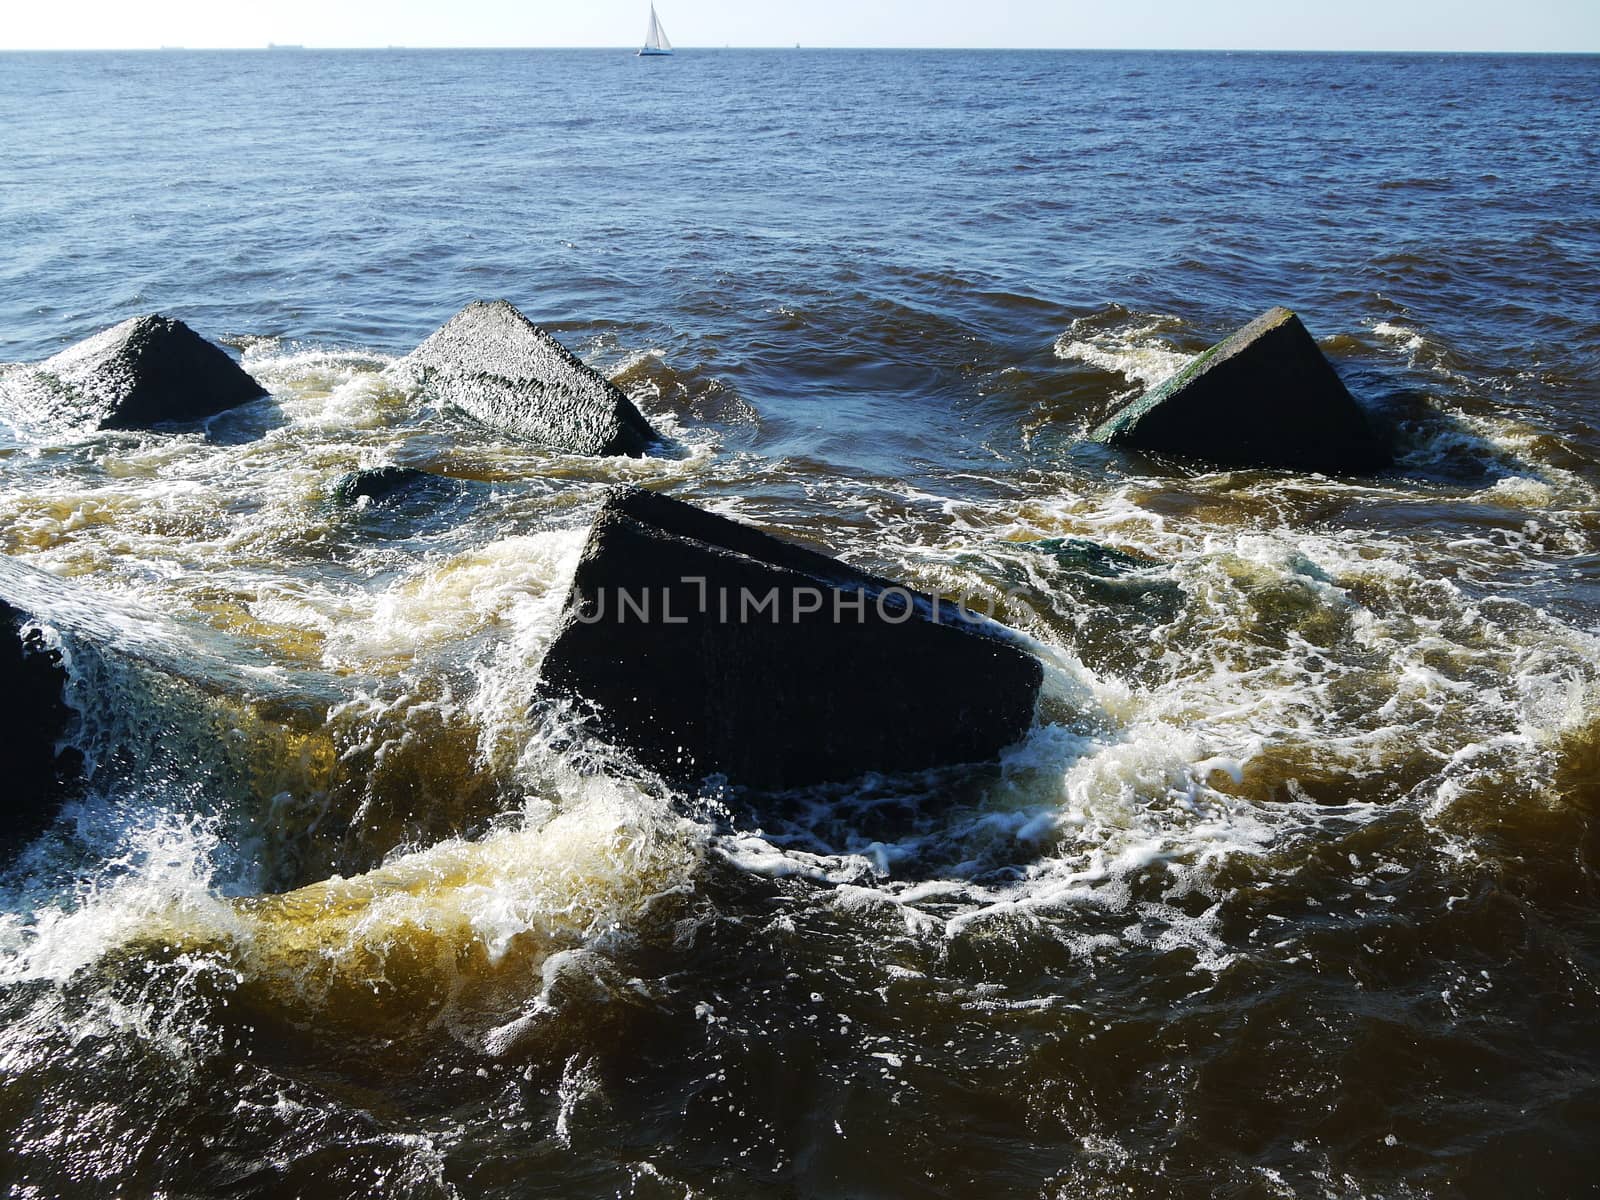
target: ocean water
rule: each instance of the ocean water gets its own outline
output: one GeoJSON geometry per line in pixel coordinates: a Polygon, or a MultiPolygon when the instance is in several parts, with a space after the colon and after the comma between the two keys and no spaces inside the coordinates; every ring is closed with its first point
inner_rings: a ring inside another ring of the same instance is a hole
{"type": "Polygon", "coordinates": [[[163,311],[232,346],[273,395],[199,429],[0,438],[0,550],[81,588],[80,609],[129,651],[98,657],[67,639],[92,784],[0,878],[0,1183],[12,1197],[1111,1197],[1569,1197],[1590,1192],[1600,1160],[1600,200],[1600,60],[1592,57],[685,51],[665,61],[616,52],[392,52],[0,54],[0,362],[33,361],[132,313],[163,311]],[[941,593],[994,597],[1047,663],[1047,688],[1032,732],[997,764],[763,797],[683,795],[579,750],[526,705],[591,513],[614,482],[660,488],[941,593]],[[1079,441],[1100,415],[1274,302],[1293,306],[1400,449],[1393,472],[1354,480],[1155,464],[1079,441]],[[677,447],[649,460],[567,458],[496,437],[381,381],[380,370],[471,298],[506,296],[625,389],[677,447]],[[341,472],[393,460],[463,480],[453,502],[340,512],[328,494],[341,472]]]}

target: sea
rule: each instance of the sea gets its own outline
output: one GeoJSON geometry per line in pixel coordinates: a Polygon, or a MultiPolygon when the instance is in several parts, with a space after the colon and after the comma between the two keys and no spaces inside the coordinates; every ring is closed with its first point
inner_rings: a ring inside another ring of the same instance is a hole
{"type": "Polygon", "coordinates": [[[130,315],[159,310],[229,347],[272,395],[203,425],[141,433],[0,432],[0,551],[60,578],[113,648],[97,657],[60,628],[89,784],[0,874],[0,1189],[9,1197],[1261,1198],[1580,1197],[1600,1175],[1600,57],[1567,56],[754,50],[419,51],[414,50],[0,54],[0,362],[31,363],[130,315]],[[733,786],[678,790],[592,749],[528,706],[590,520],[613,484],[661,490],[939,595],[987,598],[1046,665],[1035,723],[998,761],[759,797],[733,786]],[[1148,459],[1084,441],[1103,415],[1273,304],[1293,307],[1397,450],[1391,471],[1346,479],[1148,459]],[[382,371],[471,299],[504,297],[626,391],[672,446],[643,459],[563,456],[438,411],[382,371]],[[450,500],[341,508],[331,494],[344,472],[394,462],[459,480],[450,500]]]}

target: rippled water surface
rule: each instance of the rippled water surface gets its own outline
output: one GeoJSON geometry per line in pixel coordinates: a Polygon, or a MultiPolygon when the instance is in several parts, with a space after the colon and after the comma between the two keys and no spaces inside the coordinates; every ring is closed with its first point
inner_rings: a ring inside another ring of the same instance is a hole
{"type": "Polygon", "coordinates": [[[694,51],[652,62],[620,52],[391,52],[0,55],[0,361],[33,361],[132,313],[162,310],[231,345],[272,395],[198,429],[0,440],[0,550],[77,588],[57,623],[90,620],[130,652],[72,658],[92,786],[0,879],[0,1180],[13,1196],[1423,1197],[1585,1194],[1600,1168],[1600,718],[1600,58],[694,51]],[[941,593],[993,598],[1047,664],[1035,727],[1000,763],[770,797],[676,794],[529,717],[528,696],[604,485],[658,487],[941,593]],[[1393,472],[1347,480],[1154,463],[1079,442],[1087,426],[1271,303],[1294,306],[1400,450],[1393,472]],[[508,297],[626,390],[675,447],[647,460],[567,458],[498,437],[383,381],[380,370],[473,297],[508,297]],[[343,471],[393,461],[457,481],[425,501],[342,510],[329,493],[343,471]]]}

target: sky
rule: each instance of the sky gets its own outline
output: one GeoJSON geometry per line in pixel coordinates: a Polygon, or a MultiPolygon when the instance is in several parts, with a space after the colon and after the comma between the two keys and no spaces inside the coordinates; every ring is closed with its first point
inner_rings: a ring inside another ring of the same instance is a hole
{"type": "MultiPolygon", "coordinates": [[[[658,0],[661,20],[676,46],[811,46],[1539,51],[1600,52],[1600,0],[1133,0],[697,0],[658,0]]],[[[270,42],[326,47],[385,46],[625,46],[642,41],[650,0],[276,0],[259,4],[220,3],[216,0],[52,0],[0,0],[0,49],[65,49],[261,47],[270,42]]]]}

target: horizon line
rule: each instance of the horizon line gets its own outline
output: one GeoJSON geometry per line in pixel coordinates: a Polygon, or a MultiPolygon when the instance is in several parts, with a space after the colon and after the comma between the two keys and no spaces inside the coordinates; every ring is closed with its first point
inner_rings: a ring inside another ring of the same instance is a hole
{"type": "MultiPolygon", "coordinates": [[[[787,44],[674,46],[674,52],[718,52],[728,50],[818,51],[839,52],[881,51],[888,52],[1241,54],[1280,54],[1553,56],[1576,57],[1600,55],[1600,49],[1523,49],[1509,50],[1449,48],[1325,48],[1294,46],[1268,47],[1060,46],[980,46],[810,45],[787,44]]],[[[104,47],[44,46],[0,47],[2,54],[97,53],[200,53],[402,51],[434,52],[439,51],[524,52],[537,51],[611,51],[633,53],[638,48],[633,44],[466,45],[423,45],[375,44],[325,45],[268,42],[263,44],[203,46],[155,45],[104,47]]]]}

